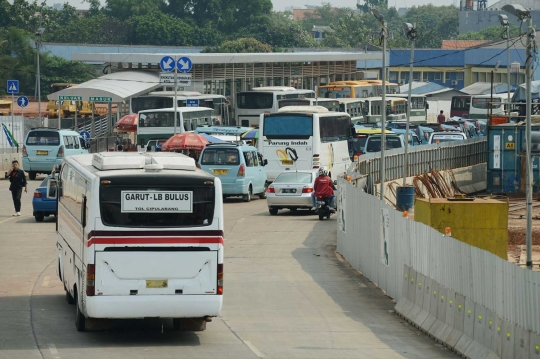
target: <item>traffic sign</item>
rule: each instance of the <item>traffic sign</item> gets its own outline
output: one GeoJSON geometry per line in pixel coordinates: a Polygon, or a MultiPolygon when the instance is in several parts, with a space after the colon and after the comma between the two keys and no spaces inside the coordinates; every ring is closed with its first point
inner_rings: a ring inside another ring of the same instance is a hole
{"type": "Polygon", "coordinates": [[[193,64],[191,60],[187,57],[182,57],[178,60],[177,64],[177,68],[179,72],[184,73],[191,71],[193,64]]]}
{"type": "Polygon", "coordinates": [[[10,94],[18,94],[19,92],[19,80],[7,80],[7,93],[10,94]]]}
{"type": "Polygon", "coordinates": [[[94,96],[90,96],[89,99],[89,101],[94,102],[113,102],[113,98],[111,97],[104,97],[94,96]]]}
{"type": "Polygon", "coordinates": [[[79,133],[82,138],[86,141],[91,138],[90,132],[86,131],[82,131],[79,133]]]}
{"type": "Polygon", "coordinates": [[[199,100],[197,99],[187,99],[186,102],[186,107],[199,107],[199,100]]]}
{"type": "Polygon", "coordinates": [[[166,72],[170,72],[174,71],[175,65],[175,61],[173,57],[169,56],[164,56],[160,61],[160,66],[162,70],[166,72]]]}
{"type": "MultiPolygon", "coordinates": [[[[190,74],[183,74],[177,73],[176,76],[177,81],[177,85],[183,87],[187,86],[191,86],[192,82],[192,75],[190,74]]],[[[175,74],[165,73],[160,73],[160,83],[167,84],[174,84],[175,80],[175,74]]]]}
{"type": "Polygon", "coordinates": [[[83,101],[82,96],[59,96],[59,100],[62,101],[83,101]]]}
{"type": "Polygon", "coordinates": [[[25,96],[19,96],[17,99],[17,103],[19,107],[24,108],[28,105],[29,101],[27,97],[25,96]]]}

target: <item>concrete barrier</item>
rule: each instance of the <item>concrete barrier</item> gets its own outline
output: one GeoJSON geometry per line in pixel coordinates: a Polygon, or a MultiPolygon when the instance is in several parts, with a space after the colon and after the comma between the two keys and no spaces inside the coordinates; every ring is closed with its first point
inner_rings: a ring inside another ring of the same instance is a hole
{"type": "Polygon", "coordinates": [[[465,353],[473,341],[474,333],[475,306],[473,301],[465,297],[465,309],[463,327],[463,333],[461,337],[455,347],[456,350],[461,353],[465,353]]]}
{"type": "Polygon", "coordinates": [[[425,276],[417,273],[416,279],[415,284],[416,282],[415,289],[414,306],[409,312],[407,316],[412,324],[414,322],[415,318],[422,312],[423,308],[423,302],[424,294],[423,287],[425,276]]]}
{"type": "Polygon", "coordinates": [[[496,348],[496,338],[498,334],[497,329],[499,326],[499,319],[497,315],[492,311],[486,308],[486,326],[484,336],[484,346],[498,357],[501,355],[500,346],[498,351],[496,348]]]}
{"type": "Polygon", "coordinates": [[[414,269],[410,268],[409,271],[409,277],[407,295],[407,303],[404,307],[403,309],[403,313],[405,317],[410,318],[410,314],[413,310],[415,307],[416,282],[416,280],[417,273],[414,269]]]}
{"type": "Polygon", "coordinates": [[[420,327],[423,330],[428,333],[431,326],[435,323],[437,316],[437,303],[439,287],[439,284],[432,279],[431,288],[431,292],[429,298],[430,304],[429,313],[427,317],[423,322],[420,327]]]}
{"type": "Polygon", "coordinates": [[[429,316],[430,306],[432,279],[425,276],[423,282],[420,282],[423,289],[421,290],[422,294],[421,293],[422,299],[422,308],[420,312],[412,319],[412,323],[418,328],[420,328],[422,324],[427,318],[429,316]]]}
{"type": "Polygon", "coordinates": [[[517,359],[529,359],[530,341],[530,332],[523,328],[516,326],[515,331],[514,358],[517,359]]]}
{"type": "Polygon", "coordinates": [[[394,309],[397,313],[403,316],[403,309],[408,303],[408,288],[409,274],[409,270],[410,268],[406,265],[404,265],[403,273],[402,292],[401,298],[399,299],[397,304],[394,309]]]}
{"type": "Polygon", "coordinates": [[[540,335],[535,333],[530,333],[529,342],[530,344],[529,359],[540,359],[540,335]]]}
{"type": "Polygon", "coordinates": [[[446,306],[444,323],[442,327],[435,333],[435,337],[441,342],[445,344],[453,329],[454,325],[454,321],[455,295],[455,291],[451,290],[447,290],[446,306]]]}
{"type": "Polygon", "coordinates": [[[478,359],[488,358],[491,354],[491,351],[484,347],[484,343],[486,323],[486,308],[478,304],[475,304],[475,315],[473,336],[473,340],[467,349],[465,355],[467,358],[478,359]]]}
{"type": "Polygon", "coordinates": [[[501,347],[502,351],[501,359],[514,359],[515,335],[515,325],[501,318],[502,326],[502,337],[501,335],[502,343],[501,347]]]}
{"type": "Polygon", "coordinates": [[[447,289],[441,285],[439,285],[439,290],[437,294],[437,312],[436,319],[432,326],[431,326],[429,330],[429,334],[434,338],[439,339],[437,336],[438,333],[444,326],[446,318],[446,313],[447,289]]]}

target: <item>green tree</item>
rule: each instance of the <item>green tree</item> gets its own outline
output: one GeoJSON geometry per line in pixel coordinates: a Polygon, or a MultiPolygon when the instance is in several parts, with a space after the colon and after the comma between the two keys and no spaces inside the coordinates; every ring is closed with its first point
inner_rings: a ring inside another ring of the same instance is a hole
{"type": "Polygon", "coordinates": [[[373,8],[384,9],[388,8],[388,0],[364,0],[364,4],[358,4],[357,2],[357,8],[365,13],[369,13],[373,8]]]}
{"type": "MultiPolygon", "coordinates": [[[[504,36],[506,36],[506,30],[500,26],[493,26],[485,29],[481,31],[475,32],[466,32],[468,33],[458,35],[457,38],[459,40],[482,40],[495,41],[503,39],[504,36]]],[[[517,37],[520,33],[520,29],[511,23],[510,28],[510,37],[517,37]]]]}
{"type": "Polygon", "coordinates": [[[459,9],[454,6],[433,6],[433,4],[410,8],[403,18],[403,22],[416,23],[418,31],[418,37],[416,41],[417,47],[422,48],[440,48],[442,44],[442,40],[454,38],[458,37],[459,17],[459,9]]]}
{"type": "Polygon", "coordinates": [[[240,39],[225,41],[221,45],[214,47],[208,47],[201,52],[206,53],[250,53],[273,52],[272,48],[269,44],[264,44],[253,38],[238,38],[240,39]]]}
{"type": "Polygon", "coordinates": [[[125,20],[133,16],[142,16],[151,13],[161,13],[166,6],[163,0],[106,0],[106,4],[104,11],[111,16],[121,20],[125,20]]]}
{"type": "Polygon", "coordinates": [[[177,19],[170,15],[159,12],[153,12],[144,15],[136,16],[131,18],[133,40],[133,44],[143,45],[174,46],[187,46],[192,45],[193,28],[181,20],[177,19]]]}

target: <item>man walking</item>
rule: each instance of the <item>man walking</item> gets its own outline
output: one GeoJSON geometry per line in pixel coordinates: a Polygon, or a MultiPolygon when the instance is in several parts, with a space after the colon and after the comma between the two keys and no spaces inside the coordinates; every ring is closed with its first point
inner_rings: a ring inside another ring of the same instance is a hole
{"type": "Polygon", "coordinates": [[[26,194],[27,192],[27,182],[25,174],[23,170],[19,168],[19,164],[17,160],[13,160],[11,169],[8,172],[8,176],[10,181],[10,185],[9,189],[12,193],[12,197],[15,209],[13,216],[21,216],[20,209],[21,211],[21,199],[23,187],[26,194]]]}
{"type": "Polygon", "coordinates": [[[440,113],[437,118],[439,124],[441,124],[445,123],[446,118],[444,114],[443,115],[443,110],[441,110],[440,113]]]}

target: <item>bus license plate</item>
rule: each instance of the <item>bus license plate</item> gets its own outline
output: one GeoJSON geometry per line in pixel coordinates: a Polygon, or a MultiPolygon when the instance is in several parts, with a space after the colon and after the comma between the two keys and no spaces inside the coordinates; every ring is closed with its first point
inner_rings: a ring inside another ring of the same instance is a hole
{"type": "Polygon", "coordinates": [[[48,151],[41,150],[37,150],[36,153],[38,155],[48,155],[48,151]]]}
{"type": "Polygon", "coordinates": [[[213,170],[213,172],[215,175],[227,175],[228,171],[229,170],[223,169],[217,169],[213,170]]]}
{"type": "Polygon", "coordinates": [[[293,165],[293,161],[291,160],[282,160],[281,163],[282,161],[282,165],[293,165]]]}
{"type": "Polygon", "coordinates": [[[168,286],[168,280],[146,280],[146,288],[167,288],[168,286]]]}

